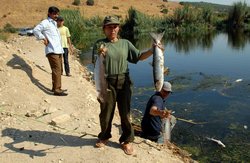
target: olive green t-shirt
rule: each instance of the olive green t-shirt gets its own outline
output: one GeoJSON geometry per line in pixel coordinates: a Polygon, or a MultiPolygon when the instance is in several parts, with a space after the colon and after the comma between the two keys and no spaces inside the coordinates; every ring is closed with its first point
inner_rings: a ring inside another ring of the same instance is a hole
{"type": "Polygon", "coordinates": [[[102,44],[107,48],[107,52],[105,58],[105,63],[106,71],[105,69],[106,75],[111,75],[127,73],[128,71],[128,62],[133,63],[137,63],[139,60],[140,55],[140,51],[134,47],[134,45],[129,41],[125,39],[120,39],[116,42],[113,43],[111,42],[107,39],[101,39],[96,42],[93,49],[93,53],[92,60],[94,64],[95,60],[95,56],[98,55],[98,50],[102,44]]]}

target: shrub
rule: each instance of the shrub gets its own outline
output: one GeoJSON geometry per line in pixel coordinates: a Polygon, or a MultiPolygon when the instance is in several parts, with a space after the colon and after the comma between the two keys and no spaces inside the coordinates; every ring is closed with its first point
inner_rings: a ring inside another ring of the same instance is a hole
{"type": "Polygon", "coordinates": [[[168,13],[168,9],[165,8],[161,10],[162,13],[167,14],[168,13]]]}
{"type": "Polygon", "coordinates": [[[115,6],[113,6],[112,9],[116,9],[119,10],[119,7],[115,6]]]}
{"type": "Polygon", "coordinates": [[[72,4],[77,6],[80,5],[81,1],[80,3],[80,0],[74,0],[74,2],[72,4]]]}
{"type": "Polygon", "coordinates": [[[14,33],[17,32],[17,29],[12,26],[11,24],[7,23],[4,27],[4,32],[14,33]]]}
{"type": "Polygon", "coordinates": [[[1,31],[0,32],[0,40],[2,40],[6,42],[9,36],[8,35],[8,34],[1,31]]]}
{"type": "Polygon", "coordinates": [[[87,5],[92,6],[94,5],[94,0],[87,0],[86,4],[87,2],[87,5]]]}
{"type": "Polygon", "coordinates": [[[242,3],[244,2],[236,2],[238,3],[234,3],[233,8],[230,10],[228,18],[228,24],[230,28],[239,28],[244,26],[244,22],[246,17],[248,13],[248,10],[246,2],[242,3]]]}

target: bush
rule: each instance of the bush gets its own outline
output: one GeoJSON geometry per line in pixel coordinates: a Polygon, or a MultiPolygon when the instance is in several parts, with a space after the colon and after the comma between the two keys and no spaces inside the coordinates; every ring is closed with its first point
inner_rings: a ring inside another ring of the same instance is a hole
{"type": "Polygon", "coordinates": [[[119,7],[115,6],[113,6],[112,9],[116,9],[119,10],[119,7]]]}
{"type": "Polygon", "coordinates": [[[6,42],[9,36],[8,35],[8,34],[1,31],[0,32],[0,40],[2,40],[6,42]]]}
{"type": "Polygon", "coordinates": [[[80,3],[80,0],[74,0],[74,2],[72,4],[77,6],[80,5],[81,1],[80,3]]]}
{"type": "Polygon", "coordinates": [[[228,24],[230,28],[240,28],[244,26],[244,22],[246,17],[247,17],[248,13],[248,8],[246,2],[236,2],[238,3],[234,3],[233,7],[229,12],[228,20],[228,24]]]}
{"type": "Polygon", "coordinates": [[[168,13],[168,9],[165,8],[161,10],[162,13],[167,14],[168,13]]]}
{"type": "Polygon", "coordinates": [[[7,23],[4,27],[4,32],[14,33],[17,32],[17,29],[12,26],[11,24],[7,23]]]}
{"type": "Polygon", "coordinates": [[[94,0],[87,0],[86,4],[87,2],[87,5],[92,6],[94,5],[94,0]]]}

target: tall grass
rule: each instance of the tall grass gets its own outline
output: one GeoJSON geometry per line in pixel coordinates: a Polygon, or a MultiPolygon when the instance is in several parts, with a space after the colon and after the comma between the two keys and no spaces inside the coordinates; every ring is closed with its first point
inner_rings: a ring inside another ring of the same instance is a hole
{"type": "Polygon", "coordinates": [[[228,24],[229,28],[240,28],[244,27],[244,23],[247,18],[249,15],[250,14],[246,2],[236,2],[238,3],[234,3],[233,7],[229,12],[228,20],[228,24]]]}
{"type": "MultiPolygon", "coordinates": [[[[233,9],[229,15],[228,21],[226,21],[225,15],[222,15],[212,9],[208,7],[198,8],[186,5],[181,8],[176,9],[173,15],[169,16],[162,17],[158,17],[150,16],[140,12],[135,9],[131,7],[128,11],[128,15],[125,20],[121,24],[121,32],[120,34],[123,38],[127,38],[131,40],[136,42],[136,35],[146,33],[146,32],[157,31],[159,32],[164,30],[165,32],[170,34],[174,33],[178,35],[189,35],[194,34],[205,35],[210,32],[216,29],[221,29],[225,28],[225,22],[230,22],[235,26],[242,26],[245,22],[250,21],[250,13],[247,9],[246,3],[239,2],[234,5],[233,9]]],[[[89,47],[97,38],[104,37],[102,27],[102,22],[103,18],[99,17],[99,16],[88,19],[84,18],[78,10],[62,10],[61,14],[65,19],[65,25],[70,29],[72,41],[78,48],[82,48],[89,47]]],[[[250,27],[250,25],[244,25],[250,27]]]]}
{"type": "Polygon", "coordinates": [[[74,45],[81,49],[90,46],[89,44],[93,43],[97,36],[100,36],[102,33],[101,25],[102,21],[103,20],[99,17],[94,17],[90,19],[85,19],[81,14],[79,10],[61,10],[60,13],[64,18],[65,24],[69,29],[71,34],[71,39],[74,45]]]}
{"type": "Polygon", "coordinates": [[[136,34],[144,33],[150,31],[161,31],[165,30],[167,33],[171,33],[176,32],[182,33],[197,32],[197,31],[201,32],[205,31],[206,32],[211,29],[212,29],[215,23],[214,15],[212,9],[208,8],[200,9],[193,8],[188,6],[184,6],[183,8],[179,8],[175,10],[174,14],[172,16],[164,17],[165,18],[154,17],[144,14],[138,11],[133,8],[130,8],[128,12],[128,16],[122,29],[123,29],[123,35],[136,34]]]}
{"type": "Polygon", "coordinates": [[[211,8],[194,8],[187,5],[186,4],[183,8],[179,8],[175,10],[173,15],[169,17],[167,17],[165,21],[169,28],[175,29],[176,32],[187,33],[194,31],[193,32],[205,31],[210,30],[214,25],[214,17],[213,12],[211,8]]]}
{"type": "Polygon", "coordinates": [[[161,23],[162,23],[160,18],[156,17],[152,17],[142,13],[131,7],[128,11],[128,16],[125,21],[124,25],[122,26],[123,34],[134,34],[143,33],[148,31],[152,31],[157,29],[159,28],[163,28],[161,23]]]}

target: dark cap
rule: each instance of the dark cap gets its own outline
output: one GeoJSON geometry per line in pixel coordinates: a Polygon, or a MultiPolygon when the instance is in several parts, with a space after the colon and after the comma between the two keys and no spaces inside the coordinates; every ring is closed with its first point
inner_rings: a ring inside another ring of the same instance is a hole
{"type": "Polygon", "coordinates": [[[60,16],[58,16],[56,20],[59,21],[64,21],[64,18],[60,16]]]}
{"type": "Polygon", "coordinates": [[[120,22],[117,16],[107,16],[104,18],[103,25],[104,26],[114,24],[118,24],[119,26],[120,22]]]}

